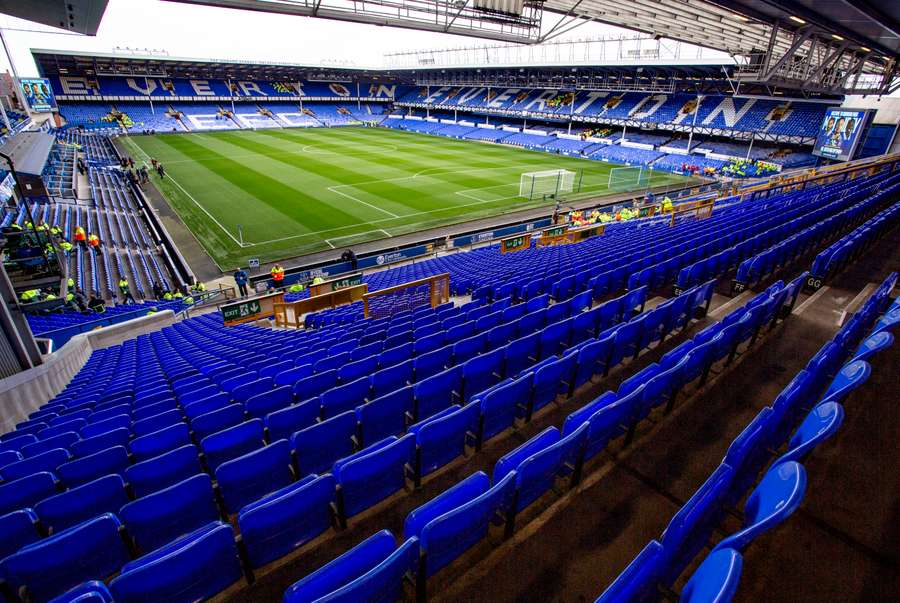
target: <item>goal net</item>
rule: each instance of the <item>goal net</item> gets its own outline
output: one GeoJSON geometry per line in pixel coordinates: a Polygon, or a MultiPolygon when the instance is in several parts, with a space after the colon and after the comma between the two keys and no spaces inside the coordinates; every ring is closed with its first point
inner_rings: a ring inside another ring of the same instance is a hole
{"type": "Polygon", "coordinates": [[[611,169],[609,175],[608,188],[612,190],[618,190],[623,191],[643,188],[649,186],[650,176],[650,171],[641,166],[633,167],[620,167],[611,169]]]}
{"type": "Polygon", "coordinates": [[[552,196],[557,196],[562,193],[572,193],[576,187],[576,172],[563,169],[542,171],[525,173],[521,174],[519,196],[530,199],[552,196]]]}

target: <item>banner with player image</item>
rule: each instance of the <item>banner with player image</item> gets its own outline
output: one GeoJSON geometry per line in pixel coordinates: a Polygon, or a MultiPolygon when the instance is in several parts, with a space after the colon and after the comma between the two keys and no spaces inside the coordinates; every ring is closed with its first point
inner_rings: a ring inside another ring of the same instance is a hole
{"type": "Polygon", "coordinates": [[[815,143],[813,154],[838,161],[846,161],[852,157],[866,123],[867,110],[862,110],[839,108],[831,108],[826,113],[815,143]]]}
{"type": "Polygon", "coordinates": [[[51,88],[49,80],[38,78],[20,78],[20,87],[26,102],[31,111],[36,112],[49,112],[57,109],[56,101],[51,88]]]}

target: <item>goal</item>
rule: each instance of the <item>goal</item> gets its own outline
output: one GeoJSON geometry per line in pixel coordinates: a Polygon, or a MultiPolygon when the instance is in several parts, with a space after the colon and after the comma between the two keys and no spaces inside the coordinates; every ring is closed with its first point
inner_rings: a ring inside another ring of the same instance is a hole
{"type": "Polygon", "coordinates": [[[620,167],[611,169],[609,175],[608,188],[612,190],[617,190],[622,191],[638,189],[645,187],[649,185],[650,177],[649,171],[642,166],[637,166],[633,167],[620,167]]]}
{"type": "Polygon", "coordinates": [[[529,199],[548,197],[555,197],[562,193],[570,193],[575,191],[580,182],[576,182],[576,178],[579,174],[573,171],[561,169],[525,173],[521,174],[519,196],[529,199]]]}

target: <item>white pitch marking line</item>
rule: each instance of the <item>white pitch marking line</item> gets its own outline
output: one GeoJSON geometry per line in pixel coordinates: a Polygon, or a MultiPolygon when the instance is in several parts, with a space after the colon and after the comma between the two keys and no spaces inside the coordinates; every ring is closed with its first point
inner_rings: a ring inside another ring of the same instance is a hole
{"type": "MultiPolygon", "coordinates": [[[[242,242],[231,233],[205,208],[182,186],[168,173],[165,175],[196,205],[202,211],[227,235],[240,247],[246,247],[254,244],[250,243],[242,242]]],[[[149,155],[136,143],[132,144],[143,154],[146,159],[150,159],[149,155]]]]}
{"type": "Polygon", "coordinates": [[[331,186],[327,187],[327,190],[345,197],[391,216],[394,218],[399,218],[403,217],[387,210],[379,207],[357,198],[347,193],[337,190],[341,186],[353,186],[351,185],[341,185],[339,186],[331,186]]]}

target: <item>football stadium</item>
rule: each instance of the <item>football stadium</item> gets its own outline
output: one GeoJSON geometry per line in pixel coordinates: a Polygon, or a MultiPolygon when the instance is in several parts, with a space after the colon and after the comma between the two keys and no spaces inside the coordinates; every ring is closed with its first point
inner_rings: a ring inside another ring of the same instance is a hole
{"type": "Polygon", "coordinates": [[[900,4],[782,0],[370,0],[73,0],[0,3],[0,254],[0,603],[584,602],[795,603],[898,601],[900,310],[900,4]]]}

